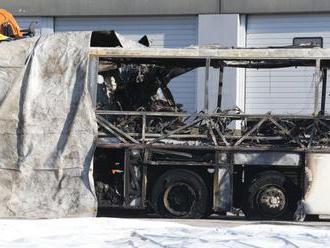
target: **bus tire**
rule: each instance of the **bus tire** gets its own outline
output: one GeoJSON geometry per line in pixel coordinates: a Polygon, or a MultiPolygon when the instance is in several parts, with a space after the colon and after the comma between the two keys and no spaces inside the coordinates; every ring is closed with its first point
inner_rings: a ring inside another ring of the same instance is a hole
{"type": "Polygon", "coordinates": [[[202,218],[207,214],[208,206],[208,190],[202,178],[194,172],[183,169],[174,169],[166,172],[158,178],[153,187],[151,198],[151,204],[153,209],[159,216],[169,218],[202,218]]]}
{"type": "Polygon", "coordinates": [[[283,220],[292,220],[297,207],[297,203],[299,199],[299,195],[294,184],[282,174],[275,171],[268,171],[260,174],[253,180],[248,188],[247,201],[244,211],[248,218],[253,219],[265,219],[270,220],[274,219],[283,220]]]}

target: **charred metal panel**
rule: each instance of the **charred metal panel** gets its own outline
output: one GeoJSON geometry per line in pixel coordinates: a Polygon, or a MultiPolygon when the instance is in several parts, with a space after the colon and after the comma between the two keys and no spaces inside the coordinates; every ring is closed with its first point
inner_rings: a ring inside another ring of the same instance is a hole
{"type": "Polygon", "coordinates": [[[301,155],[297,153],[274,152],[263,152],[261,153],[238,153],[234,154],[234,164],[256,165],[288,166],[297,166],[301,165],[301,155]]]}
{"type": "Polygon", "coordinates": [[[304,202],[304,210],[306,214],[326,215],[330,214],[330,209],[329,186],[330,164],[330,153],[324,154],[311,153],[306,155],[306,190],[304,202]]]}
{"type": "Polygon", "coordinates": [[[218,196],[218,200],[216,203],[215,210],[230,211],[232,206],[232,190],[233,192],[232,183],[232,177],[231,168],[220,168],[218,171],[217,180],[218,178],[217,187],[216,185],[218,196]]]}
{"type": "Polygon", "coordinates": [[[14,0],[3,2],[1,7],[10,10],[15,16],[105,16],[146,15],[177,15],[200,14],[214,14],[219,13],[219,0],[206,0],[202,1],[194,0],[166,0],[168,1],[155,0],[151,1],[147,0],[137,0],[133,1],[129,0],[114,0],[110,1],[106,0],[96,0],[92,1],[86,0],[74,0],[70,1],[64,0],[32,0],[26,1],[14,0]]]}
{"type": "Polygon", "coordinates": [[[230,211],[232,206],[233,179],[232,176],[232,167],[230,163],[232,157],[227,153],[217,153],[217,159],[218,167],[215,168],[214,179],[214,186],[213,191],[214,205],[213,209],[216,211],[230,211]]]}

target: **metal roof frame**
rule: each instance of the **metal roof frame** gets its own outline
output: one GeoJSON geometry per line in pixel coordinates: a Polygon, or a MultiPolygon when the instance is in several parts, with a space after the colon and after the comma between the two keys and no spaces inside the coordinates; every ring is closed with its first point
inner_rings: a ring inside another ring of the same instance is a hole
{"type": "Polygon", "coordinates": [[[90,47],[90,55],[98,57],[127,58],[155,58],[162,59],[160,58],[197,59],[228,60],[305,60],[309,61],[314,60],[330,60],[330,49],[326,48],[260,48],[262,49],[254,48],[218,48],[214,49],[206,48],[180,48],[176,49],[168,48],[143,48],[139,49],[119,48],[110,48],[90,47]]]}

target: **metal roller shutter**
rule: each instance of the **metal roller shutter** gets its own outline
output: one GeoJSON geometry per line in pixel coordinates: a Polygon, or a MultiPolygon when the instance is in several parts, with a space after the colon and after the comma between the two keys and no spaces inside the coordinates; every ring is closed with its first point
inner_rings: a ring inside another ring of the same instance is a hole
{"type": "MultiPolygon", "coordinates": [[[[314,70],[310,68],[287,68],[289,69],[261,70],[248,69],[246,73],[246,113],[257,114],[264,113],[270,110],[274,113],[287,114],[312,114],[314,106],[314,77],[313,79],[314,70]]],[[[248,17],[247,30],[247,47],[254,47],[291,45],[294,37],[323,37],[324,43],[324,47],[330,47],[330,14],[314,15],[306,15],[253,15],[248,17]]],[[[328,102],[327,108],[328,110],[330,105],[328,102]]],[[[329,96],[327,100],[329,103],[329,96]]]]}
{"type": "MultiPolygon", "coordinates": [[[[152,47],[165,47],[169,48],[190,46],[191,45],[197,44],[197,16],[186,16],[182,17],[176,16],[178,17],[106,17],[94,18],[90,17],[74,18],[55,18],[55,32],[72,31],[112,30],[115,30],[131,39],[138,40],[145,34],[152,40],[152,47]]],[[[171,81],[170,87],[177,102],[183,104],[186,110],[190,112],[196,111],[196,91],[197,75],[196,70],[178,78],[172,82],[171,81]]]]}

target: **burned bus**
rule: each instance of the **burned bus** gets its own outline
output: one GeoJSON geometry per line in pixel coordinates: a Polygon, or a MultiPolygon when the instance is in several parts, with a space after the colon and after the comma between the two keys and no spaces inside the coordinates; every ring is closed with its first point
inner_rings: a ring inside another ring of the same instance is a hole
{"type": "Polygon", "coordinates": [[[94,178],[99,207],[134,209],[148,209],[156,212],[159,216],[173,218],[202,218],[214,213],[224,214],[241,210],[248,218],[267,219],[304,219],[306,215],[330,215],[330,199],[326,196],[329,186],[327,176],[330,171],[329,137],[330,131],[330,117],[325,115],[326,71],[330,64],[330,50],[305,46],[255,49],[249,48],[240,49],[213,47],[194,47],[179,49],[166,49],[148,48],[148,38],[141,39],[139,43],[128,41],[113,33],[112,43],[106,47],[92,47],[90,51],[90,64],[89,69],[90,79],[98,88],[95,98],[97,120],[99,127],[97,146],[94,158],[94,178]],[[315,67],[315,112],[311,115],[274,115],[270,112],[260,115],[247,114],[237,108],[227,110],[221,108],[221,93],[219,91],[218,108],[209,110],[208,97],[205,102],[204,110],[198,113],[186,113],[180,104],[177,104],[168,87],[172,79],[197,68],[205,68],[205,95],[209,95],[209,72],[212,67],[220,71],[219,83],[221,91],[225,67],[266,69],[293,67],[315,67]]]}

